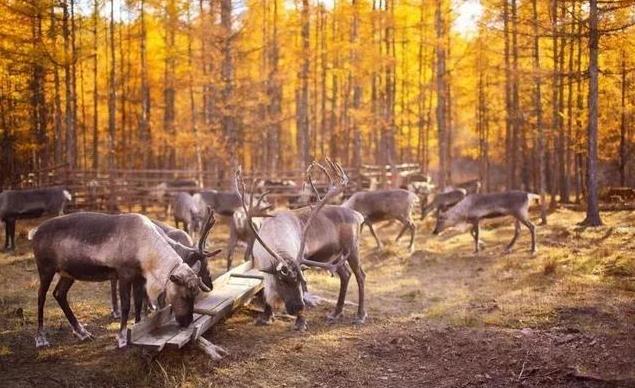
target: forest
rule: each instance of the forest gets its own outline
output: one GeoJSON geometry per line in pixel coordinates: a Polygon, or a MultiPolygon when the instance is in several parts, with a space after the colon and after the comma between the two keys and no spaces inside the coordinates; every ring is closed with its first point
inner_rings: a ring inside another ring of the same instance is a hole
{"type": "Polygon", "coordinates": [[[0,6],[0,180],[7,186],[22,174],[61,165],[88,170],[171,168],[220,171],[236,164],[272,175],[289,168],[303,169],[310,160],[329,156],[349,166],[414,162],[438,179],[440,186],[465,176],[479,177],[487,190],[518,188],[550,193],[564,202],[578,200],[585,191],[589,158],[600,184],[633,185],[633,90],[634,1],[583,1],[573,0],[359,1],[198,0],[89,1],[85,0],[3,0],[0,6]]]}

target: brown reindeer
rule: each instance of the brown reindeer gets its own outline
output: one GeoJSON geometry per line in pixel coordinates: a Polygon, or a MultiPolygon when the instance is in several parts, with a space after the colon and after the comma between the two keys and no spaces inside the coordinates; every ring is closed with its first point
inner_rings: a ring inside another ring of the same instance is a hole
{"type": "MultiPolygon", "coordinates": [[[[335,310],[327,317],[330,322],[341,319],[349,280],[352,271],[357,280],[359,292],[359,303],[355,323],[363,323],[366,318],[364,299],[365,275],[361,267],[359,257],[359,230],[364,218],[356,211],[341,206],[325,205],[328,201],[342,192],[349,181],[341,166],[328,160],[324,165],[313,162],[307,171],[307,176],[310,181],[313,168],[319,169],[329,177],[330,188],[322,198],[316,191],[318,202],[312,206],[288,211],[279,211],[264,220],[259,230],[252,228],[256,241],[253,248],[254,265],[265,273],[265,311],[258,320],[257,324],[269,324],[273,318],[273,308],[283,302],[288,313],[296,316],[295,329],[306,330],[306,321],[304,317],[305,302],[303,296],[306,291],[306,281],[301,266],[322,268],[337,273],[340,279],[340,290],[335,310]]],[[[244,199],[245,186],[239,172],[237,178],[238,186],[244,199]]],[[[250,218],[254,216],[252,205],[247,209],[246,201],[242,201],[245,212],[250,218]]]]}
{"type": "MultiPolygon", "coordinates": [[[[153,303],[158,303],[159,299],[172,306],[172,310],[179,325],[186,327],[193,321],[194,301],[200,290],[210,291],[198,275],[202,265],[198,261],[190,268],[169,243],[164,234],[148,217],[138,214],[111,215],[86,212],[57,217],[43,223],[31,234],[35,259],[40,279],[38,295],[38,327],[35,339],[37,347],[49,345],[43,330],[43,317],[46,295],[54,276],[57,272],[60,277],[53,294],[69,322],[75,335],[81,340],[93,337],[76,318],[68,303],[67,294],[76,280],[97,282],[115,279],[119,281],[122,310],[117,346],[124,347],[127,343],[126,327],[130,308],[130,296],[132,288],[135,302],[135,322],[141,319],[141,305],[145,292],[153,303]]],[[[211,211],[205,227],[209,230],[214,225],[211,211]]]]}

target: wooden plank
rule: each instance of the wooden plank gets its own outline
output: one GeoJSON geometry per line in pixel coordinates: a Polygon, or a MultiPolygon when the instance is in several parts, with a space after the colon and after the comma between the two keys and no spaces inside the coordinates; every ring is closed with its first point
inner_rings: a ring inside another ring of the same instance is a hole
{"type": "Polygon", "coordinates": [[[172,310],[171,306],[166,306],[166,307],[157,311],[139,322],[134,324],[132,327],[128,328],[127,339],[129,343],[134,342],[139,338],[145,335],[150,332],[156,328],[169,322],[172,318],[172,310]]]}

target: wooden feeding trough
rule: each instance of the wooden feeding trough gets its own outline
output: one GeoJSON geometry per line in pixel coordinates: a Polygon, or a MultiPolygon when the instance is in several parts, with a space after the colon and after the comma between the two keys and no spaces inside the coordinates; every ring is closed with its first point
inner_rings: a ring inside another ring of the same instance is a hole
{"type": "Polygon", "coordinates": [[[138,346],[152,352],[158,352],[167,347],[180,349],[188,343],[192,342],[215,359],[220,359],[225,352],[222,348],[214,345],[202,337],[205,332],[236,309],[245,304],[258,292],[263,288],[263,276],[261,272],[253,268],[253,263],[249,261],[230,270],[213,281],[213,291],[204,294],[195,302],[193,322],[186,328],[179,327],[173,316],[170,305],[156,312],[128,329],[128,344],[138,346]]]}

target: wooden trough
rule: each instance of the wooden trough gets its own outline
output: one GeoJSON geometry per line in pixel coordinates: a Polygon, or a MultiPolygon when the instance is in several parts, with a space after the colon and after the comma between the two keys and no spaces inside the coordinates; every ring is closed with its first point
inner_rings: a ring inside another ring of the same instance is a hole
{"type": "Polygon", "coordinates": [[[181,348],[190,342],[194,343],[213,358],[217,359],[222,358],[224,350],[201,337],[209,329],[236,309],[249,302],[252,297],[263,288],[263,274],[254,268],[250,260],[225,273],[213,281],[213,288],[212,292],[202,294],[195,303],[194,312],[194,321],[186,328],[181,328],[174,319],[170,305],[156,312],[128,329],[128,344],[138,346],[152,352],[158,352],[165,348],[181,348]]]}

